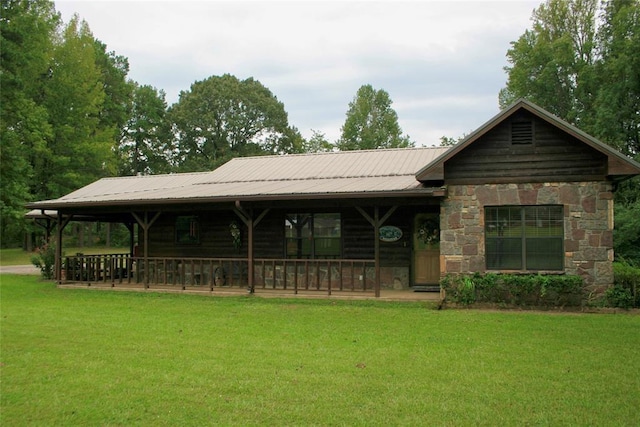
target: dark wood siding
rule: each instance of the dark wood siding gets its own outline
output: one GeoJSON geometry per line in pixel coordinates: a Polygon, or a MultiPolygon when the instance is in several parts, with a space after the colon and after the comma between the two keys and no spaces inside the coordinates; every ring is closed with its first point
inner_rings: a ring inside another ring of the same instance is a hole
{"type": "Polygon", "coordinates": [[[445,164],[445,183],[457,184],[539,182],[604,180],[607,173],[607,157],[543,120],[523,111],[506,120],[457,155],[445,164]],[[533,123],[533,143],[513,143],[511,136],[512,122],[520,123],[527,120],[533,123]]]}
{"type": "MultiPolygon", "coordinates": [[[[200,257],[247,257],[247,228],[233,211],[201,211],[194,213],[190,212],[184,214],[198,216],[200,243],[179,245],[175,243],[175,234],[176,218],[183,214],[175,213],[163,213],[151,227],[149,235],[150,242],[149,257],[200,257]],[[234,220],[242,231],[242,246],[239,250],[234,248],[229,227],[234,220]]],[[[361,214],[358,210],[352,207],[344,207],[330,210],[341,214],[342,224],[342,259],[374,259],[375,238],[373,227],[361,214]]],[[[410,266],[412,253],[412,223],[415,212],[425,210],[419,207],[399,207],[385,224],[399,227],[403,233],[402,239],[396,242],[380,242],[381,266],[410,266]]],[[[284,214],[296,212],[295,207],[286,209],[272,209],[261,220],[254,230],[254,258],[284,258],[284,214]]],[[[298,212],[321,212],[321,210],[304,207],[298,212]]],[[[380,207],[380,216],[384,215],[391,207],[380,207]]],[[[365,210],[373,217],[373,209],[369,208],[365,210]]],[[[143,237],[141,232],[138,240],[143,243],[143,237]]],[[[138,252],[142,256],[142,244],[138,252]]],[[[435,210],[438,206],[432,206],[430,210],[435,210]]]]}
{"type": "MultiPolygon", "coordinates": [[[[196,213],[188,212],[183,215],[197,215],[199,228],[199,244],[176,244],[175,238],[176,234],[176,218],[183,214],[175,213],[163,213],[152,226],[149,231],[149,257],[246,257],[247,251],[247,237],[246,228],[240,219],[231,211],[201,211],[196,213]],[[232,221],[236,222],[242,231],[243,246],[238,250],[234,247],[229,227],[232,221]]],[[[138,241],[143,243],[143,237],[141,232],[138,241]]],[[[139,255],[143,255],[140,250],[139,255]]]]}

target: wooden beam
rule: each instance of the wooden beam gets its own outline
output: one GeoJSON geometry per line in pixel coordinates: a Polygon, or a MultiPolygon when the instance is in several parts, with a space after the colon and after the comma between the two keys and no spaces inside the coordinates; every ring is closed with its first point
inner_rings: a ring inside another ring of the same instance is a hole
{"type": "Polygon", "coordinates": [[[62,284],[62,278],[61,274],[62,268],[62,255],[63,233],[64,228],[66,227],[73,217],[73,215],[71,215],[65,219],[63,219],[62,213],[58,210],[57,219],[57,232],[55,252],[54,270],[54,278],[58,284],[62,284]]]}
{"type": "Polygon", "coordinates": [[[381,283],[380,276],[380,244],[379,233],[380,223],[379,212],[379,208],[377,205],[374,210],[374,220],[376,225],[374,227],[375,242],[374,246],[375,258],[375,296],[376,298],[380,297],[380,287],[381,283]]]}
{"type": "Polygon", "coordinates": [[[144,285],[145,289],[148,288],[149,282],[149,272],[148,251],[149,241],[148,230],[159,217],[162,211],[157,211],[150,221],[146,210],[144,213],[144,218],[140,218],[136,213],[132,211],[131,213],[134,218],[137,222],[139,226],[143,228],[144,252],[143,257],[144,257],[145,273],[145,280],[144,285]]]}

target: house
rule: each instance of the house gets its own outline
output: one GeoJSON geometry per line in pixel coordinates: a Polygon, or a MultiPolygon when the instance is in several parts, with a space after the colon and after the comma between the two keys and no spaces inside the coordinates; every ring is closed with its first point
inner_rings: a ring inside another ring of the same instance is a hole
{"type": "Polygon", "coordinates": [[[64,256],[58,249],[58,280],[108,284],[115,287],[135,283],[150,287],[208,288],[212,291],[226,287],[248,288],[253,292],[271,289],[288,292],[365,293],[377,296],[389,291],[438,289],[439,279],[447,274],[495,272],[581,275],[589,291],[601,292],[613,283],[613,193],[618,182],[640,174],[639,164],[530,102],[521,100],[508,107],[453,147],[415,148],[236,158],[210,172],[102,179],[58,199],[29,203],[36,216],[56,211],[59,241],[65,224],[75,219],[126,223],[132,234],[131,254],[118,256],[64,256]]]}

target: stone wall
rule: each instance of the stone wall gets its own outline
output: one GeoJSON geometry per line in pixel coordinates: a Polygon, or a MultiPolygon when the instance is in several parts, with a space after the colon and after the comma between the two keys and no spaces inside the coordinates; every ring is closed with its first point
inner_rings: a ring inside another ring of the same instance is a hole
{"type": "Polygon", "coordinates": [[[479,185],[448,185],[448,198],[443,203],[441,209],[441,274],[485,272],[484,206],[517,205],[563,205],[565,221],[564,230],[565,274],[577,274],[583,277],[588,291],[601,292],[613,283],[613,197],[611,184],[607,182],[578,182],[572,183],[491,184],[479,185]]]}

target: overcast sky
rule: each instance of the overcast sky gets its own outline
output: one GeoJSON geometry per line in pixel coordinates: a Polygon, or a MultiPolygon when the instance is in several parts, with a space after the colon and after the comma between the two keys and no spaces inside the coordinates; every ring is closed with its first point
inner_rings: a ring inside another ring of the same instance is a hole
{"type": "Polygon", "coordinates": [[[94,36],[107,45],[107,49],[128,58],[130,66],[129,79],[166,91],[168,105],[178,101],[180,91],[188,91],[192,83],[214,75],[231,74],[241,79],[252,77],[262,83],[284,104],[291,125],[296,126],[306,139],[311,136],[311,129],[323,132],[331,143],[338,139],[348,106],[360,86],[368,84],[388,92],[402,128],[419,146],[438,145],[441,136],[456,138],[477,128],[498,112],[498,92],[505,84],[506,51],[531,25],[531,13],[542,1],[514,0],[492,1],[320,1],[232,1],[85,1],[54,1],[66,24],[75,12],[89,24],[94,36]]]}

